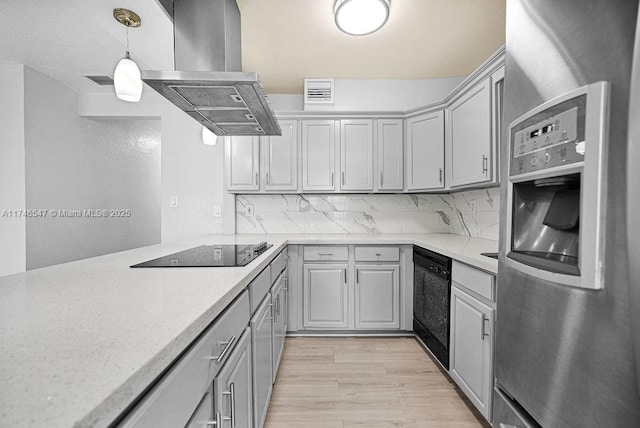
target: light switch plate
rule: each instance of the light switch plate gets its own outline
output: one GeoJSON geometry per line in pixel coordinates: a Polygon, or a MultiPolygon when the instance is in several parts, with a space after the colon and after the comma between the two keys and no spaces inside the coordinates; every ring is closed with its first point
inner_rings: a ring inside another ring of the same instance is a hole
{"type": "Polygon", "coordinates": [[[469,201],[470,208],[473,213],[477,213],[477,200],[473,199],[469,201]]]}
{"type": "Polygon", "coordinates": [[[219,205],[214,205],[213,208],[213,217],[215,217],[217,218],[221,217],[221,206],[219,205]]]}
{"type": "Polygon", "coordinates": [[[254,217],[254,206],[252,205],[246,205],[245,208],[245,212],[248,217],[254,217]]]}
{"type": "Polygon", "coordinates": [[[174,195],[172,196],[170,196],[170,206],[171,208],[175,208],[179,207],[179,201],[178,196],[174,195]]]}

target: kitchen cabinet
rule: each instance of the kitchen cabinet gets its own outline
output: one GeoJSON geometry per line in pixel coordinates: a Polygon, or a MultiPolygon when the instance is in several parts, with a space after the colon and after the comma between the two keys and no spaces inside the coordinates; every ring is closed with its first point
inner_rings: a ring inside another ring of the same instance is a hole
{"type": "Polygon", "coordinates": [[[493,299],[495,279],[489,274],[454,261],[452,268],[453,283],[451,297],[451,327],[450,350],[450,365],[449,374],[485,418],[491,422],[491,416],[493,393],[493,357],[495,304],[489,299],[493,299]]]}
{"type": "Polygon", "coordinates": [[[406,182],[407,190],[413,191],[443,189],[444,182],[444,112],[441,110],[427,113],[406,119],[406,182]]]}
{"type": "Polygon", "coordinates": [[[338,129],[334,120],[305,120],[301,122],[302,124],[302,172],[303,176],[302,191],[333,191],[336,189],[335,184],[335,151],[336,133],[338,129]]]}
{"type": "Polygon", "coordinates": [[[402,191],[403,187],[403,167],[404,161],[403,156],[404,152],[403,143],[403,119],[378,119],[376,122],[377,129],[376,138],[377,154],[376,171],[375,177],[378,191],[402,191]]]}
{"type": "Polygon", "coordinates": [[[213,412],[213,390],[211,386],[207,392],[198,406],[196,410],[184,428],[200,428],[208,426],[207,423],[214,421],[213,412]]]}
{"type": "Polygon", "coordinates": [[[286,299],[287,289],[286,285],[287,279],[285,271],[274,285],[271,292],[272,306],[272,382],[275,382],[284,346],[287,324],[287,303],[286,299]]]}
{"type": "Polygon", "coordinates": [[[504,78],[504,65],[481,81],[463,91],[456,97],[447,110],[447,147],[450,157],[448,168],[448,178],[450,187],[471,186],[481,184],[497,183],[499,179],[498,175],[499,155],[502,120],[502,105],[504,78]]]}
{"type": "Polygon", "coordinates": [[[399,308],[399,272],[400,268],[399,264],[391,265],[366,265],[360,264],[355,266],[355,329],[398,329],[400,325],[399,308]]]}
{"type": "Polygon", "coordinates": [[[270,294],[266,296],[251,320],[250,324],[252,337],[251,343],[252,349],[253,389],[254,396],[253,401],[254,426],[258,428],[263,426],[265,420],[273,386],[272,329],[272,300],[270,294]]]}
{"type": "Polygon", "coordinates": [[[215,426],[242,427],[251,427],[253,423],[252,398],[251,338],[250,327],[246,327],[230,356],[223,367],[213,381],[214,397],[214,411],[217,419],[223,423],[215,426]]]}
{"type": "Polygon", "coordinates": [[[305,264],[303,268],[303,327],[309,329],[346,329],[348,325],[348,310],[347,275],[348,264],[344,263],[329,263],[327,264],[305,264]]]}
{"type": "Polygon", "coordinates": [[[351,120],[347,119],[340,121],[340,165],[341,169],[340,190],[347,191],[373,191],[373,151],[374,147],[373,132],[373,120],[351,120]]]}
{"type": "Polygon", "coordinates": [[[279,124],[282,131],[282,136],[271,136],[261,137],[261,144],[263,152],[262,158],[263,160],[262,169],[263,189],[268,192],[287,191],[296,191],[298,188],[298,122],[295,120],[280,120],[279,124]]]}
{"type": "Polygon", "coordinates": [[[227,189],[230,191],[258,191],[260,187],[259,178],[259,137],[253,136],[235,136],[225,138],[225,160],[227,189]]]}

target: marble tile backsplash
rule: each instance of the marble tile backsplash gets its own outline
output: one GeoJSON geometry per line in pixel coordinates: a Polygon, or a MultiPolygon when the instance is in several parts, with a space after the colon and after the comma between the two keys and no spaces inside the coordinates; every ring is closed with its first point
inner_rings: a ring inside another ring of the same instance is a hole
{"type": "Polygon", "coordinates": [[[408,233],[451,233],[494,240],[498,240],[499,207],[500,191],[498,187],[447,194],[377,194],[355,195],[351,194],[297,195],[237,195],[236,200],[236,232],[241,233],[408,233]],[[252,205],[254,209],[253,217],[246,214],[246,205],[252,205]]]}

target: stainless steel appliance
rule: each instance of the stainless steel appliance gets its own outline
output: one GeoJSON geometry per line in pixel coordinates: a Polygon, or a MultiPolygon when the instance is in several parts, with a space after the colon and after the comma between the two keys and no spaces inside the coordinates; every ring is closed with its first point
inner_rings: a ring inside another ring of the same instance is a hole
{"type": "MultiPolygon", "coordinates": [[[[603,169],[607,192],[604,201],[601,233],[606,237],[600,257],[602,277],[601,289],[587,289],[562,284],[516,268],[507,261],[507,223],[501,224],[501,241],[498,271],[496,342],[496,392],[493,423],[494,427],[524,426],[565,427],[640,427],[640,401],[633,345],[629,294],[630,284],[626,243],[631,230],[625,226],[627,185],[637,193],[638,181],[627,182],[626,160],[628,149],[630,87],[638,6],[638,1],[582,0],[507,0],[505,102],[504,124],[510,124],[525,113],[556,97],[586,85],[606,80],[609,86],[609,124],[604,137],[608,154],[603,169]]],[[[509,183],[508,136],[503,128],[501,197],[506,202],[509,183]]],[[[512,207],[503,202],[500,216],[505,219],[512,207]]],[[[581,183],[582,195],[596,191],[588,185],[581,183]]],[[[634,270],[639,263],[637,257],[629,263],[634,270]]],[[[637,287],[637,272],[632,284],[637,287]]],[[[637,216],[637,208],[630,215],[637,216]]]]}
{"type": "Polygon", "coordinates": [[[182,267],[225,267],[244,266],[256,258],[273,245],[263,242],[258,244],[226,245],[203,245],[130,266],[134,268],[163,267],[171,268],[182,267]]]}
{"type": "Polygon", "coordinates": [[[414,263],[414,278],[413,327],[416,334],[421,341],[445,368],[449,368],[450,313],[451,283],[451,259],[447,257],[418,247],[414,247],[413,259],[414,263]]]}
{"type": "Polygon", "coordinates": [[[505,243],[506,263],[514,268],[538,278],[561,284],[593,289],[602,288],[603,270],[602,266],[604,235],[603,231],[605,192],[604,162],[606,157],[606,144],[608,87],[606,82],[597,82],[571,91],[544,103],[516,119],[509,125],[507,150],[508,154],[507,208],[505,243]]]}
{"type": "Polygon", "coordinates": [[[174,0],[173,5],[175,56],[175,70],[142,70],[142,80],[187,114],[217,135],[281,135],[281,130],[257,74],[252,72],[242,72],[241,39],[241,22],[240,11],[235,0],[174,0]]]}

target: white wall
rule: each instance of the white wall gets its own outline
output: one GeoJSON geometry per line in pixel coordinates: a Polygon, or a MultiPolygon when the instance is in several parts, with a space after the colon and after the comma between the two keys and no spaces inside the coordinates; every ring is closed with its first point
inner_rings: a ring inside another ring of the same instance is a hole
{"type": "Polygon", "coordinates": [[[28,217],[26,221],[26,254],[27,270],[153,244],[160,242],[160,132],[157,121],[128,121],[118,120],[102,121],[83,118],[78,115],[78,95],[57,81],[29,68],[24,68],[24,105],[26,200],[27,209],[48,210],[47,216],[28,217]],[[82,210],[123,210],[105,217],[91,217],[82,210]],[[64,217],[59,210],[78,211],[81,217],[64,217]]]}
{"type": "Polygon", "coordinates": [[[26,267],[26,222],[24,217],[15,218],[1,215],[4,210],[25,210],[25,180],[24,113],[24,77],[22,65],[6,65],[0,64],[0,117],[1,121],[0,132],[0,276],[25,271],[26,267]]]}
{"type": "MultiPolygon", "coordinates": [[[[349,112],[362,111],[383,112],[404,111],[411,110],[432,104],[442,102],[465,77],[453,77],[449,78],[429,79],[334,79],[334,104],[306,105],[306,111],[330,111],[349,112]]],[[[290,95],[274,94],[268,96],[274,111],[289,112],[303,110],[303,95],[290,95]]]]}
{"type": "MultiPolygon", "coordinates": [[[[99,118],[160,118],[162,141],[161,170],[161,240],[167,242],[209,233],[224,233],[224,217],[214,218],[213,213],[214,205],[220,205],[224,213],[230,206],[233,214],[235,199],[224,191],[223,158],[223,142],[221,138],[216,146],[207,146],[202,143],[201,134],[202,126],[150,88],[145,86],[141,102],[132,104],[118,100],[113,93],[86,93],[81,95],[79,110],[81,116],[99,118]],[[178,196],[179,207],[171,209],[169,202],[172,195],[178,196]]],[[[231,215],[225,218],[232,222],[235,216],[231,215]]]]}

